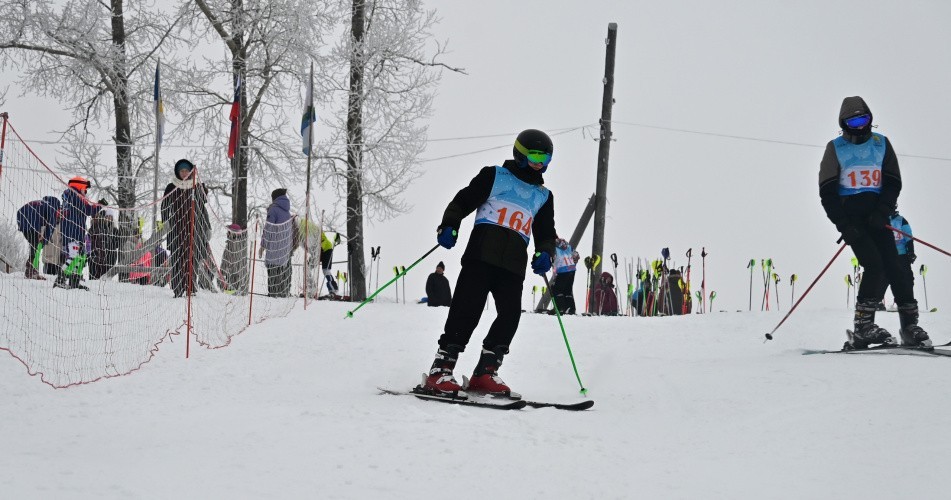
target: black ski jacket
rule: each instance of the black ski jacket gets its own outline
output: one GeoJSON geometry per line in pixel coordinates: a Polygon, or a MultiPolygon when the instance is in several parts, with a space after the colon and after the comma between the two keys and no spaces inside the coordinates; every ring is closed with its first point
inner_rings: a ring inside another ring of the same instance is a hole
{"type": "MultiPolygon", "coordinates": [[[[466,249],[461,260],[463,264],[470,261],[480,261],[509,271],[524,278],[528,262],[525,242],[520,235],[513,230],[491,224],[479,224],[474,226],[466,249]]],[[[442,225],[459,229],[462,220],[484,203],[490,195],[495,179],[495,166],[488,166],[482,168],[466,187],[459,191],[447,207],[443,216],[442,225]]],[[[532,234],[536,252],[545,251],[552,257],[555,253],[554,193],[550,193],[548,198],[536,214],[532,224],[532,234]]],[[[542,174],[528,168],[519,168],[514,160],[506,160],[502,167],[508,170],[519,179],[529,184],[540,185],[544,183],[542,174]]]]}
{"type": "Polygon", "coordinates": [[[434,272],[429,275],[426,285],[427,301],[429,307],[437,307],[441,306],[450,307],[452,299],[451,288],[447,278],[443,275],[434,272]]]}
{"type": "MultiPolygon", "coordinates": [[[[882,169],[881,193],[868,192],[842,197],[838,194],[840,167],[833,141],[828,142],[820,165],[819,180],[819,191],[822,205],[829,219],[840,229],[847,225],[863,227],[869,215],[876,211],[886,216],[894,212],[902,185],[901,175],[896,153],[886,137],[886,146],[882,169]]],[[[861,97],[847,97],[843,102],[839,116],[839,123],[843,130],[843,138],[855,144],[861,144],[871,139],[871,125],[866,133],[859,135],[851,134],[843,122],[844,118],[852,116],[860,111],[871,115],[871,111],[861,97]]]]}

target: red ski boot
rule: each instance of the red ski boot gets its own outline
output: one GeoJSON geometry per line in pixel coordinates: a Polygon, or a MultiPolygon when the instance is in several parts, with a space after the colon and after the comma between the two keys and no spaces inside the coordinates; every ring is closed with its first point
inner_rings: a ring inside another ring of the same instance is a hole
{"type": "Polygon", "coordinates": [[[498,369],[504,356],[508,351],[505,346],[498,346],[494,352],[483,348],[480,359],[465,390],[469,392],[499,396],[512,396],[512,391],[502,380],[497,374],[498,369]]]}
{"type": "Polygon", "coordinates": [[[425,392],[438,395],[444,395],[461,397],[465,398],[465,394],[459,384],[455,379],[452,372],[457,361],[458,355],[458,351],[439,349],[436,354],[436,357],[427,377],[421,388],[425,392]]]}

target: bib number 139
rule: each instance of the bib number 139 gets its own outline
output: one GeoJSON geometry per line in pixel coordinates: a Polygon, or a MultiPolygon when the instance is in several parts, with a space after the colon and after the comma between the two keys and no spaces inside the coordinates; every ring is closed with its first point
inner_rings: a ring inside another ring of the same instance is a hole
{"type": "Polygon", "coordinates": [[[513,211],[510,216],[509,213],[508,208],[502,208],[498,210],[499,217],[497,221],[498,225],[509,228],[517,232],[530,236],[531,232],[532,216],[525,220],[525,214],[521,211],[513,211]]]}
{"type": "Polygon", "coordinates": [[[872,187],[877,187],[881,186],[882,176],[881,170],[863,170],[855,170],[848,172],[847,176],[850,184],[849,187],[853,188],[872,187]]]}

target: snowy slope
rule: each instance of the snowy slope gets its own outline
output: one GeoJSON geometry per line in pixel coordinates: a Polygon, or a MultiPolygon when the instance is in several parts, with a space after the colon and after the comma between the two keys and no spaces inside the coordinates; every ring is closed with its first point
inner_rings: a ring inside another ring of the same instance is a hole
{"type": "MultiPolygon", "coordinates": [[[[57,391],[26,375],[23,366],[8,356],[0,356],[0,417],[5,435],[0,458],[0,489],[4,498],[433,498],[797,498],[945,498],[941,484],[927,479],[951,459],[951,440],[941,433],[951,422],[951,402],[945,388],[951,359],[873,354],[801,356],[801,348],[837,348],[851,316],[845,309],[797,312],[769,344],[762,339],[781,317],[779,313],[722,313],[671,318],[565,318],[569,339],[595,408],[581,413],[542,409],[505,412],[454,406],[376,394],[375,386],[410,387],[429,365],[447,309],[376,303],[343,320],[348,303],[322,303],[251,327],[222,350],[193,349],[191,359],[184,359],[184,338],[162,344],[156,358],[135,374],[57,391]]],[[[501,374],[512,387],[533,399],[573,400],[579,391],[554,317],[526,314],[501,374]]],[[[951,338],[938,313],[924,315],[923,324],[939,342],[951,338]]],[[[468,374],[477,359],[472,347],[462,357],[457,375],[468,374]]],[[[897,315],[881,314],[881,325],[897,329],[897,315]]],[[[490,323],[484,319],[470,348],[478,343],[490,323]]]]}

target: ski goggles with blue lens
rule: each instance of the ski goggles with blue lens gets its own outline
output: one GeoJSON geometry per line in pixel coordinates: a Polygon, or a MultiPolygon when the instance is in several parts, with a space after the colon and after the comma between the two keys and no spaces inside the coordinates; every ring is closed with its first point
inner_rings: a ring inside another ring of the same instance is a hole
{"type": "Polygon", "coordinates": [[[527,158],[530,163],[541,164],[547,167],[551,160],[552,154],[547,152],[536,150],[530,150],[521,145],[516,139],[515,146],[516,150],[527,158]]]}
{"type": "Polygon", "coordinates": [[[871,116],[868,114],[864,114],[858,116],[852,117],[845,120],[846,126],[853,129],[858,129],[864,127],[869,124],[871,120],[871,116]]]}

